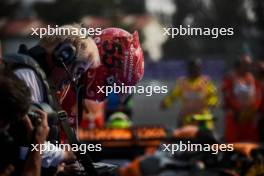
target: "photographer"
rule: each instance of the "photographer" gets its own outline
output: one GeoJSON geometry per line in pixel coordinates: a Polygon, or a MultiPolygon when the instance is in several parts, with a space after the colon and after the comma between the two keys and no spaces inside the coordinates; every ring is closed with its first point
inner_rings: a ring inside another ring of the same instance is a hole
{"type": "Polygon", "coordinates": [[[34,144],[43,144],[47,137],[49,130],[47,123],[47,115],[43,111],[37,110],[35,112],[39,118],[39,124],[34,130],[32,123],[27,115],[31,102],[30,96],[30,92],[28,88],[23,81],[19,79],[11,72],[5,69],[0,68],[0,98],[1,96],[0,105],[0,138],[1,142],[0,149],[0,153],[1,158],[0,165],[0,176],[6,176],[11,174],[14,172],[19,175],[28,176],[36,176],[40,175],[41,167],[41,157],[39,151],[32,151],[27,153],[26,159],[23,163],[23,165],[19,167],[19,159],[20,151],[14,136],[11,136],[9,132],[10,128],[14,123],[21,122],[25,125],[26,129],[26,134],[25,138],[29,139],[34,144]]]}
{"type": "MultiPolygon", "coordinates": [[[[77,35],[68,35],[70,36],[61,35],[59,36],[47,36],[40,40],[38,44],[32,48],[28,49],[22,44],[19,50],[19,54],[7,55],[5,58],[6,65],[12,69],[17,76],[27,84],[30,89],[32,102],[39,103],[46,102],[56,110],[59,106],[55,97],[55,94],[63,87],[78,80],[83,72],[84,72],[89,68],[97,66],[99,63],[99,57],[97,48],[93,40],[77,35]]],[[[51,167],[56,167],[61,163],[65,161],[73,161],[76,157],[70,152],[61,150],[58,147],[57,150],[44,152],[42,156],[42,167],[48,168],[51,167]]],[[[58,135],[53,134],[51,138],[49,134],[49,141],[58,141],[58,135]]],[[[56,123],[51,129],[51,131],[59,131],[57,130],[52,130],[57,127],[56,123]]],[[[64,26],[60,28],[69,28],[70,31],[72,27],[64,26]]],[[[54,144],[46,144],[50,146],[54,144]]]]}

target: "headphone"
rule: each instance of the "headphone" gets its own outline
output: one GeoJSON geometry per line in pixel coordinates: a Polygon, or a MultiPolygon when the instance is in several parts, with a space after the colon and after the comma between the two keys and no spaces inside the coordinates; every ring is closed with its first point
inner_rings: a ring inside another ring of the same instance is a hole
{"type": "MultiPolygon", "coordinates": [[[[77,58],[76,56],[77,54],[76,46],[75,48],[71,43],[67,43],[61,42],[63,43],[59,43],[55,48],[52,53],[52,60],[54,64],[58,67],[64,67],[64,65],[69,65],[74,62],[77,58]]],[[[45,59],[47,55],[47,50],[39,45],[37,45],[29,49],[27,47],[25,44],[21,44],[19,47],[18,53],[19,53],[31,56],[32,57],[36,60],[41,63],[44,62],[45,59]]]]}
{"type": "MultiPolygon", "coordinates": [[[[76,82],[80,77],[84,70],[81,64],[78,64],[77,59],[77,51],[76,47],[72,44],[68,42],[61,42],[56,46],[52,52],[52,61],[56,67],[63,68],[67,73],[71,81],[72,82],[76,82]],[[77,70],[81,70],[73,75],[70,71],[70,68],[68,67],[70,64],[74,64],[74,62],[76,62],[74,68],[77,70]]],[[[49,72],[47,66],[46,59],[47,53],[46,49],[38,45],[28,50],[25,45],[21,44],[19,49],[19,53],[20,53],[32,56],[42,67],[44,67],[45,72],[49,72]]]]}
{"type": "Polygon", "coordinates": [[[64,68],[64,69],[72,83],[76,85],[76,81],[80,78],[82,74],[85,71],[79,62],[79,65],[77,62],[77,52],[76,47],[69,43],[61,42],[63,43],[58,44],[53,51],[52,55],[52,59],[54,63],[57,67],[64,68]],[[68,65],[73,64],[75,69],[70,71],[68,65]],[[70,73],[73,72],[74,70],[74,73],[70,73]]]}
{"type": "Polygon", "coordinates": [[[73,45],[69,43],[63,43],[65,42],[58,44],[53,51],[52,55],[52,59],[54,63],[57,67],[65,67],[66,65],[70,65],[72,63],[77,59],[76,55],[77,55],[76,49],[73,45]]]}

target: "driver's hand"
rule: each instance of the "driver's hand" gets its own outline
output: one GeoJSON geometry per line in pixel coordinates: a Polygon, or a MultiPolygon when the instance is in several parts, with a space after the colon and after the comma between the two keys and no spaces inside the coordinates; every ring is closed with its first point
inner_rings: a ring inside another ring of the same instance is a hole
{"type": "Polygon", "coordinates": [[[76,160],[77,158],[73,152],[71,151],[64,151],[64,161],[67,162],[72,162],[76,160]]]}
{"type": "Polygon", "coordinates": [[[63,163],[58,167],[58,169],[57,173],[60,173],[66,176],[69,176],[76,175],[81,172],[82,172],[82,167],[81,169],[79,165],[78,164],[78,163],[67,164],[63,163]]]}

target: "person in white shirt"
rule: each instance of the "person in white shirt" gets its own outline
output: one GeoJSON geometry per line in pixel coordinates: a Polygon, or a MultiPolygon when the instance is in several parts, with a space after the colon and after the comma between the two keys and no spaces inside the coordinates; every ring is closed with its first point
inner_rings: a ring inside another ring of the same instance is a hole
{"type": "MultiPolygon", "coordinates": [[[[46,36],[40,40],[37,46],[38,49],[41,48],[43,54],[38,55],[31,49],[24,53],[29,55],[38,62],[39,66],[43,69],[46,74],[48,80],[53,83],[56,91],[60,91],[60,89],[65,83],[69,84],[79,78],[81,73],[83,73],[89,68],[93,68],[99,65],[100,63],[99,53],[95,43],[92,39],[78,35],[63,35],[59,36],[46,36]]],[[[37,103],[41,103],[46,101],[47,93],[43,84],[43,80],[37,75],[35,71],[30,68],[19,68],[14,70],[14,72],[20,79],[24,80],[27,85],[31,91],[31,96],[32,102],[37,103]]],[[[71,160],[75,158],[71,152],[65,151],[58,149],[54,151],[45,151],[42,156],[42,167],[47,167],[47,168],[51,166],[55,167],[64,161],[71,160]]],[[[21,150],[21,158],[25,158],[28,148],[22,147],[21,150]]],[[[60,28],[68,28],[71,30],[76,30],[73,28],[77,28],[80,26],[63,26],[60,28]]],[[[49,143],[50,144],[46,143],[46,145],[54,145],[49,143]]]]}

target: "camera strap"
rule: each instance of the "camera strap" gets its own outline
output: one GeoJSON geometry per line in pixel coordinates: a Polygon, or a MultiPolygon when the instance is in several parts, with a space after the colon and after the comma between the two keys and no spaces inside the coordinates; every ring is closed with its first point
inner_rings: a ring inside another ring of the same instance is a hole
{"type": "Polygon", "coordinates": [[[77,129],[76,127],[78,133],[78,131],[79,121],[80,123],[83,117],[83,106],[84,106],[83,102],[84,104],[83,100],[84,90],[85,88],[83,84],[82,85],[83,80],[82,82],[83,78],[84,80],[83,75],[80,79],[80,80],[75,88],[76,93],[77,111],[77,124],[76,122],[77,129]]]}
{"type": "MultiPolygon", "coordinates": [[[[77,144],[79,147],[80,143],[79,141],[76,137],[76,135],[70,126],[68,120],[68,116],[66,112],[64,111],[59,111],[58,113],[58,117],[61,125],[63,129],[66,134],[68,140],[71,145],[73,144],[77,144]]],[[[82,154],[77,150],[78,151],[74,152],[77,157],[79,161],[82,165],[84,168],[86,172],[86,176],[96,176],[98,175],[96,170],[95,169],[94,165],[93,167],[93,162],[89,154],[88,153],[82,154]]]]}
{"type": "MultiPolygon", "coordinates": [[[[54,94],[54,91],[51,91],[53,94],[55,100],[54,104],[55,104],[58,111],[58,117],[59,123],[65,133],[68,140],[69,144],[74,144],[80,146],[80,141],[79,141],[75,132],[71,127],[68,120],[68,115],[61,107],[57,98],[54,94]]],[[[93,164],[92,158],[90,156],[87,152],[85,154],[81,154],[80,151],[77,150],[77,151],[73,153],[75,154],[78,160],[82,165],[85,171],[85,176],[98,176],[98,174],[93,164]]],[[[82,104],[82,98],[77,97],[77,103],[79,108],[79,104],[83,105],[82,104]]],[[[83,110],[78,108],[78,112],[83,112],[81,111],[83,110]]],[[[82,113],[78,113],[78,119],[80,114],[82,115],[82,113]]],[[[79,86],[75,86],[76,88],[79,86]]],[[[77,94],[78,96],[78,92],[76,92],[77,94]]]]}

